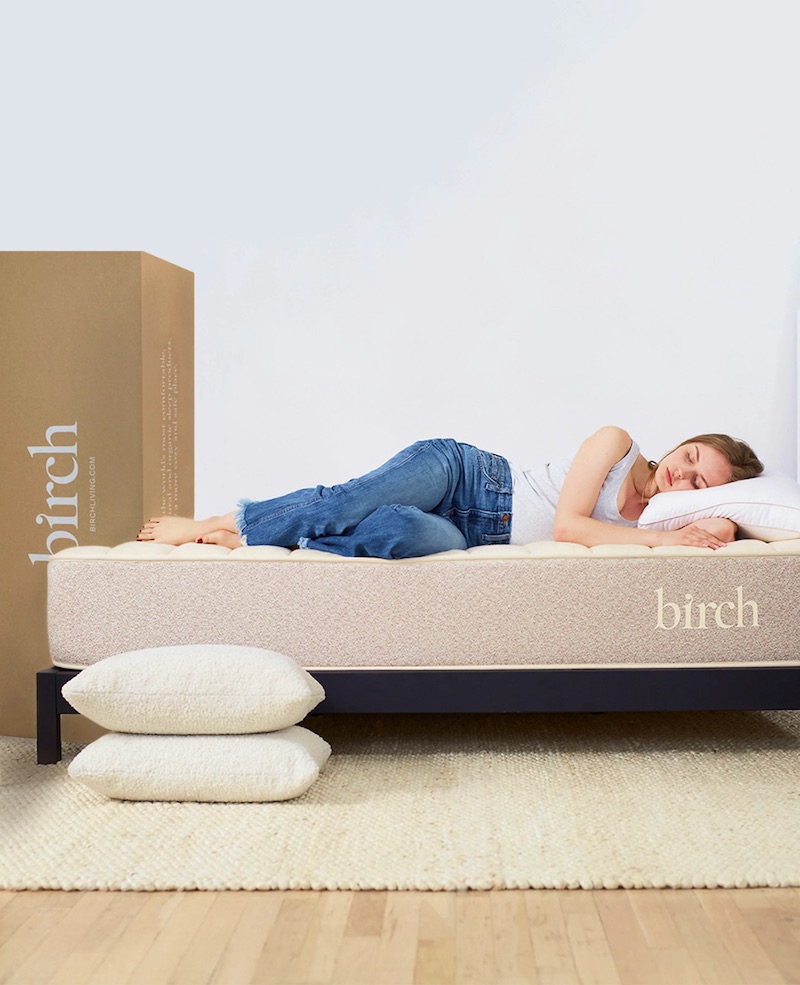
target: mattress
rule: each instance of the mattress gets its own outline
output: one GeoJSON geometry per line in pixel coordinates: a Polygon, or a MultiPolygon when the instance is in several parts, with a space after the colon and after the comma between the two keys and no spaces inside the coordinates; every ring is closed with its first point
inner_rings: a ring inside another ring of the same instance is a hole
{"type": "Polygon", "coordinates": [[[353,559],[314,551],[264,547],[227,548],[192,544],[174,547],[145,543],[70,548],[55,555],[48,564],[48,625],[52,663],[63,668],[84,668],[112,654],[146,647],[205,642],[261,646],[288,654],[309,670],[344,668],[635,667],[800,664],[800,539],[769,544],[747,539],[715,551],[685,547],[653,548],[612,545],[592,548],[560,543],[480,547],[405,560],[353,559]]]}

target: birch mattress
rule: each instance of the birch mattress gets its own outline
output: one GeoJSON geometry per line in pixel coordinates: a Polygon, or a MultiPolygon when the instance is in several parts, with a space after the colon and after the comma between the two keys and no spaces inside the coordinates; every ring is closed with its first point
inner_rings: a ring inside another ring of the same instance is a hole
{"type": "Polygon", "coordinates": [[[593,548],[545,542],[518,547],[481,547],[406,560],[353,559],[319,552],[268,547],[227,548],[192,544],[176,547],[134,542],[114,547],[76,547],[57,554],[48,565],[48,613],[51,659],[56,667],[78,670],[114,653],[149,647],[203,642],[259,646],[286,653],[309,671],[364,670],[400,671],[520,669],[656,668],[800,665],[800,539],[769,543],[743,539],[716,551],[683,547],[651,548],[613,545],[593,548]]]}
{"type": "Polygon", "coordinates": [[[114,547],[76,547],[57,554],[48,564],[48,615],[52,666],[37,673],[37,761],[50,764],[61,758],[61,715],[76,713],[60,692],[63,684],[86,667],[116,653],[152,647],[206,643],[258,646],[291,656],[324,686],[326,697],[313,713],[428,713],[586,712],[800,708],[800,663],[797,646],[800,622],[800,538],[772,543],[743,539],[715,552],[690,548],[586,547],[571,544],[535,543],[520,547],[482,547],[407,560],[353,559],[312,551],[264,547],[227,548],[191,544],[176,548],[135,542],[114,547]]]}

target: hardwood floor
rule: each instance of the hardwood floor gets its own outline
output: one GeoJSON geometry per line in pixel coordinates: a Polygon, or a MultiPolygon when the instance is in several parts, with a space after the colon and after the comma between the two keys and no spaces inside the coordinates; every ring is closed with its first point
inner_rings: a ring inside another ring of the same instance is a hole
{"type": "Polygon", "coordinates": [[[741,890],[517,891],[438,893],[398,892],[131,893],[0,892],[0,982],[21,985],[245,985],[264,982],[285,985],[424,985],[512,983],[626,985],[655,985],[800,983],[800,891],[793,889],[745,889],[741,890]]]}

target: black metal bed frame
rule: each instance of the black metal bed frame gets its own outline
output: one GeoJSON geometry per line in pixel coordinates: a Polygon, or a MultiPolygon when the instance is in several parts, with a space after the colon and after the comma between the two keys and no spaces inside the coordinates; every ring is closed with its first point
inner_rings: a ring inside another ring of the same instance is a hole
{"type": "MultiPolygon", "coordinates": [[[[800,708],[800,667],[767,666],[667,668],[550,668],[457,669],[315,670],[312,675],[325,687],[326,697],[311,714],[347,713],[470,713],[670,711],[709,710],[771,710],[800,708]]],[[[81,671],[50,667],[37,673],[37,763],[52,764],[61,760],[61,715],[77,713],[61,694],[62,685],[81,671]]]]}

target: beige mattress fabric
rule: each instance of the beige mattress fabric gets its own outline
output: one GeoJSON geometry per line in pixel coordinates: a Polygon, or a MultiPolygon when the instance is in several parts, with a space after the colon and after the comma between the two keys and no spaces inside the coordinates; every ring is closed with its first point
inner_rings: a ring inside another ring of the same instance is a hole
{"type": "Polygon", "coordinates": [[[541,542],[520,547],[484,547],[401,561],[343,558],[318,552],[265,547],[226,548],[191,544],[177,548],[136,542],[115,547],[77,547],[60,552],[48,563],[48,617],[52,663],[80,669],[115,653],[141,648],[196,643],[223,643],[265,647],[291,656],[306,668],[390,668],[600,666],[797,663],[800,618],[800,540],[772,543],[742,540],[715,552],[690,548],[588,547],[541,542]]]}

